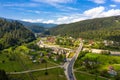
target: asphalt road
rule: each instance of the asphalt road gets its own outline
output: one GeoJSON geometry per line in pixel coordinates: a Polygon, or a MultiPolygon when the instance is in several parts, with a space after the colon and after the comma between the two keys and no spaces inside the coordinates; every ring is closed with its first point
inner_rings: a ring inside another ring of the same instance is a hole
{"type": "Polygon", "coordinates": [[[68,64],[67,68],[67,72],[68,80],[76,80],[76,79],[73,72],[73,68],[75,61],[77,58],[79,54],[82,49],[83,45],[83,43],[80,43],[80,44],[77,50],[76,49],[76,54],[74,56],[70,61],[68,64]]]}

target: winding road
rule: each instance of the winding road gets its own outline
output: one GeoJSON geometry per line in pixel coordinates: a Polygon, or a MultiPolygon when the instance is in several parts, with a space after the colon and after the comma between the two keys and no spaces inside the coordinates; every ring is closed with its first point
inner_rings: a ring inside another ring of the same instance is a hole
{"type": "MultiPolygon", "coordinates": [[[[51,69],[61,67],[62,67],[66,70],[64,70],[65,74],[66,75],[68,80],[76,80],[73,70],[73,67],[76,60],[79,54],[82,49],[83,45],[82,41],[79,45],[78,50],[77,48],[75,55],[71,58],[73,59],[68,60],[70,61],[64,62],[66,63],[62,66],[60,65],[52,67],[47,68],[47,69],[51,69]]],[[[44,70],[46,70],[46,68],[44,68],[40,69],[30,70],[19,72],[9,72],[6,74],[20,74],[34,72],[44,70]]]]}
{"type": "Polygon", "coordinates": [[[76,79],[73,72],[73,67],[76,60],[79,54],[82,49],[83,45],[82,41],[79,45],[78,50],[77,48],[76,53],[69,62],[66,62],[64,67],[65,69],[65,73],[67,77],[68,80],[76,80],[76,79]]]}

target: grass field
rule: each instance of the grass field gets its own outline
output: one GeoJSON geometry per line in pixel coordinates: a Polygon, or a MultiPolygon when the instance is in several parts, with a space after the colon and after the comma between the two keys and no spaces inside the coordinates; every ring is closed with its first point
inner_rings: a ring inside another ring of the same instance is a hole
{"type": "MultiPolygon", "coordinates": [[[[108,72],[110,66],[112,66],[114,71],[117,72],[119,72],[120,68],[120,56],[114,56],[108,55],[98,54],[92,53],[86,52],[88,53],[82,52],[81,52],[78,58],[75,63],[74,69],[76,69],[78,71],[82,71],[92,74],[96,74],[100,76],[100,75],[114,80],[116,77],[117,76],[113,75],[115,77],[111,77],[111,76],[108,72]]],[[[76,77],[79,76],[77,77],[81,77],[81,79],[83,75],[83,78],[85,77],[85,80],[87,80],[85,76],[86,76],[87,75],[79,74],[80,75],[78,76],[78,74],[76,74],[76,77]]],[[[93,77],[88,75],[88,80],[90,76],[90,79],[93,80],[92,78],[93,77]]],[[[102,80],[101,78],[100,80],[102,80]]]]}
{"type": "Polygon", "coordinates": [[[79,80],[108,80],[104,78],[97,77],[94,75],[84,74],[86,73],[75,72],[76,79],[79,80]]]}
{"type": "MultiPolygon", "coordinates": [[[[30,59],[30,55],[28,54],[30,50],[30,49],[23,45],[24,46],[20,46],[13,50],[12,48],[7,49],[5,50],[1,53],[0,54],[0,69],[2,69],[6,71],[7,72],[17,72],[27,70],[45,68],[46,67],[46,63],[37,63],[39,62],[33,63],[33,60],[30,59]]],[[[48,67],[56,66],[56,64],[53,64],[55,63],[51,61],[50,63],[50,61],[48,58],[46,58],[46,62],[47,61],[49,60],[49,62],[47,62],[47,66],[48,67]]],[[[37,54],[38,51],[35,51],[34,54],[37,54]]]]}
{"type": "Polygon", "coordinates": [[[63,69],[59,68],[53,68],[55,69],[51,69],[47,70],[48,74],[49,75],[45,75],[45,70],[43,71],[33,72],[31,73],[21,74],[17,75],[19,74],[15,75],[9,75],[12,79],[21,80],[31,80],[35,79],[33,80],[67,80],[64,74],[63,69]],[[33,79],[32,79],[32,78],[33,78],[33,79]]]}
{"type": "Polygon", "coordinates": [[[0,54],[0,69],[4,69],[5,71],[7,71],[7,72],[11,72],[11,71],[21,71],[24,70],[21,65],[19,64],[19,62],[15,59],[15,56],[13,54],[7,54],[7,53],[4,53],[4,54],[3,53],[2,54],[0,54]],[[14,58],[14,60],[12,60],[12,58],[14,58]],[[14,57],[13,56],[14,56],[14,57]],[[11,59],[11,60],[10,60],[11,59]]]}
{"type": "MultiPolygon", "coordinates": [[[[6,56],[9,54],[0,54],[0,69],[3,69],[8,72],[21,71],[32,69],[36,69],[45,68],[46,67],[46,63],[33,63],[32,61],[28,59],[28,57],[23,56],[19,54],[15,55],[14,54],[15,58],[18,58],[12,61],[8,59],[11,58],[6,56]]],[[[56,66],[55,64],[48,62],[47,63],[48,68],[49,67],[56,66]]]]}

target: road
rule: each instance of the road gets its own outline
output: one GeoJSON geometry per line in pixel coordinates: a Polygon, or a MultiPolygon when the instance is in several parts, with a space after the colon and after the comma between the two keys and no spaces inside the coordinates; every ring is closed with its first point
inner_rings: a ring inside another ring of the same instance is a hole
{"type": "Polygon", "coordinates": [[[67,62],[64,64],[65,72],[66,75],[68,80],[76,80],[76,79],[73,72],[73,67],[76,60],[79,54],[82,49],[83,45],[83,43],[81,42],[77,50],[76,49],[76,53],[69,62],[67,62]]]}
{"type": "Polygon", "coordinates": [[[36,44],[41,47],[52,48],[54,49],[55,48],[67,50],[70,50],[68,51],[72,50],[72,49],[60,47],[59,45],[52,45],[46,44],[41,40],[36,44]]]}
{"type": "MultiPolygon", "coordinates": [[[[35,72],[39,71],[46,70],[46,69],[47,68],[44,68],[40,69],[30,70],[18,72],[7,72],[7,74],[21,74],[26,73],[35,72]]],[[[60,66],[48,67],[47,69],[53,69],[54,68],[62,67],[61,64],[60,66]]]]}

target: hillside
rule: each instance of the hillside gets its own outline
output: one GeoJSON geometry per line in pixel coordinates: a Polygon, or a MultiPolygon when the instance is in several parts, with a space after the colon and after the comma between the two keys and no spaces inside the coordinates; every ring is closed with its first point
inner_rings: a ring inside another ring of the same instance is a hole
{"type": "Polygon", "coordinates": [[[59,35],[63,36],[65,35],[75,37],[75,38],[80,37],[88,39],[106,39],[120,42],[120,16],[112,16],[114,17],[99,18],[87,20],[81,21],[75,23],[67,24],[60,25],[56,27],[52,28],[49,30],[52,36],[53,35],[59,35]]]}
{"type": "Polygon", "coordinates": [[[31,41],[35,39],[35,37],[33,33],[29,30],[25,28],[22,24],[16,21],[8,21],[5,19],[1,19],[0,17],[0,50],[6,48],[10,47],[11,46],[18,45],[22,43],[31,41]]]}

